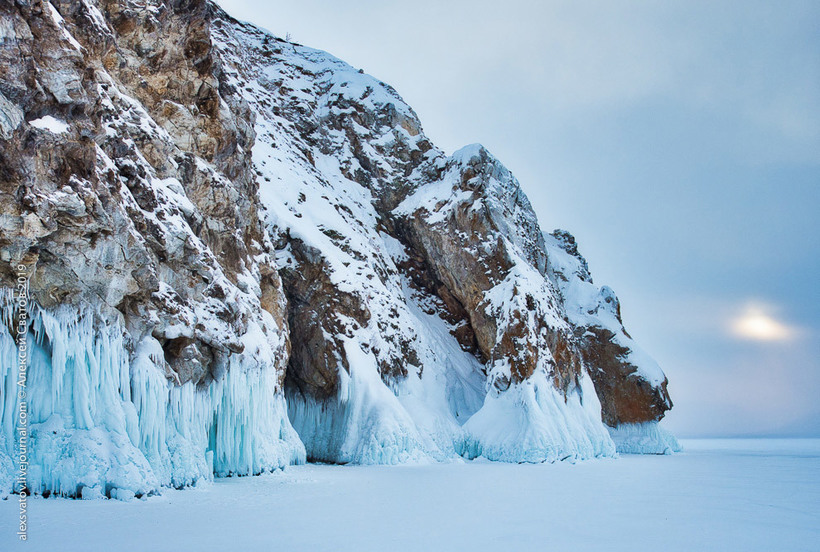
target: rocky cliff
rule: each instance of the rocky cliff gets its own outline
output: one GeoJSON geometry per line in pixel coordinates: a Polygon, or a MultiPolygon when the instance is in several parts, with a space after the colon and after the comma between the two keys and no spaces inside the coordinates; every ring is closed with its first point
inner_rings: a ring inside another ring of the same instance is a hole
{"type": "Polygon", "coordinates": [[[392,88],[325,53],[287,42],[231,18],[208,1],[21,1],[0,3],[0,279],[4,325],[0,331],[3,391],[0,443],[0,488],[10,491],[19,439],[15,424],[19,410],[16,323],[22,314],[14,290],[19,266],[30,276],[28,322],[29,489],[42,494],[131,496],[218,475],[258,473],[306,460],[389,463],[460,456],[512,461],[540,461],[610,455],[622,451],[665,452],[676,444],[656,423],[671,406],[663,373],[622,328],[618,300],[609,288],[596,288],[570,234],[544,234],[516,178],[484,148],[475,144],[448,156],[426,139],[417,116],[392,88]]]}

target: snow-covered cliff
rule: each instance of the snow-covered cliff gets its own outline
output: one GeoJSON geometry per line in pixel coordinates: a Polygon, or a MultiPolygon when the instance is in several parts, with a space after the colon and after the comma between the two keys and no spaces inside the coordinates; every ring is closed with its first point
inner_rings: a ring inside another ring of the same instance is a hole
{"type": "Polygon", "coordinates": [[[0,491],[10,491],[20,439],[14,424],[19,411],[16,324],[21,315],[13,294],[17,265],[25,266],[30,278],[28,379],[30,490],[44,494],[130,496],[218,475],[256,473],[311,459],[333,462],[390,463],[483,456],[494,460],[534,462],[613,455],[617,451],[666,452],[677,445],[656,423],[671,406],[663,373],[633,342],[621,324],[618,302],[611,290],[595,286],[568,233],[544,234],[516,178],[484,148],[475,144],[448,156],[426,138],[416,115],[392,88],[323,52],[283,41],[202,1],[57,0],[0,5],[0,284],[8,288],[1,299],[0,491]]]}

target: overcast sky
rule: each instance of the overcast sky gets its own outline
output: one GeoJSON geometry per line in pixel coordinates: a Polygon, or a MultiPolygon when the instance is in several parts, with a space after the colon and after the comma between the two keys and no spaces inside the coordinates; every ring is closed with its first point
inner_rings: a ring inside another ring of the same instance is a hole
{"type": "Polygon", "coordinates": [[[362,2],[218,0],[229,13],[305,45],[326,50],[394,86],[419,115],[427,135],[448,153],[474,141],[482,143],[518,176],[545,230],[561,227],[574,233],[598,284],[608,284],[620,295],[626,327],[667,373],[675,406],[665,424],[679,435],[820,435],[820,48],[820,1],[534,2],[530,0],[362,2]]]}

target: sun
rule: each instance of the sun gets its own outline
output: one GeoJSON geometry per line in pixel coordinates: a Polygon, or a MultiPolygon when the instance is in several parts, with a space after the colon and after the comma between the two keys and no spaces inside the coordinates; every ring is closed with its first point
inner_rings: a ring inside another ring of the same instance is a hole
{"type": "Polygon", "coordinates": [[[797,333],[795,329],[776,319],[763,308],[761,306],[753,305],[748,307],[745,311],[731,322],[731,329],[733,334],[738,337],[743,339],[763,341],[785,341],[793,338],[797,333]]]}

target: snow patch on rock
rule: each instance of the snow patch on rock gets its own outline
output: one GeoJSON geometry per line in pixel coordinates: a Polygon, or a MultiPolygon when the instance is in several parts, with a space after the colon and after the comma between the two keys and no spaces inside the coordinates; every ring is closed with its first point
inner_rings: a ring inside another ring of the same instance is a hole
{"type": "Polygon", "coordinates": [[[64,122],[49,115],[30,121],[29,124],[34,127],[50,132],[53,134],[60,134],[68,132],[70,126],[64,122]]]}

